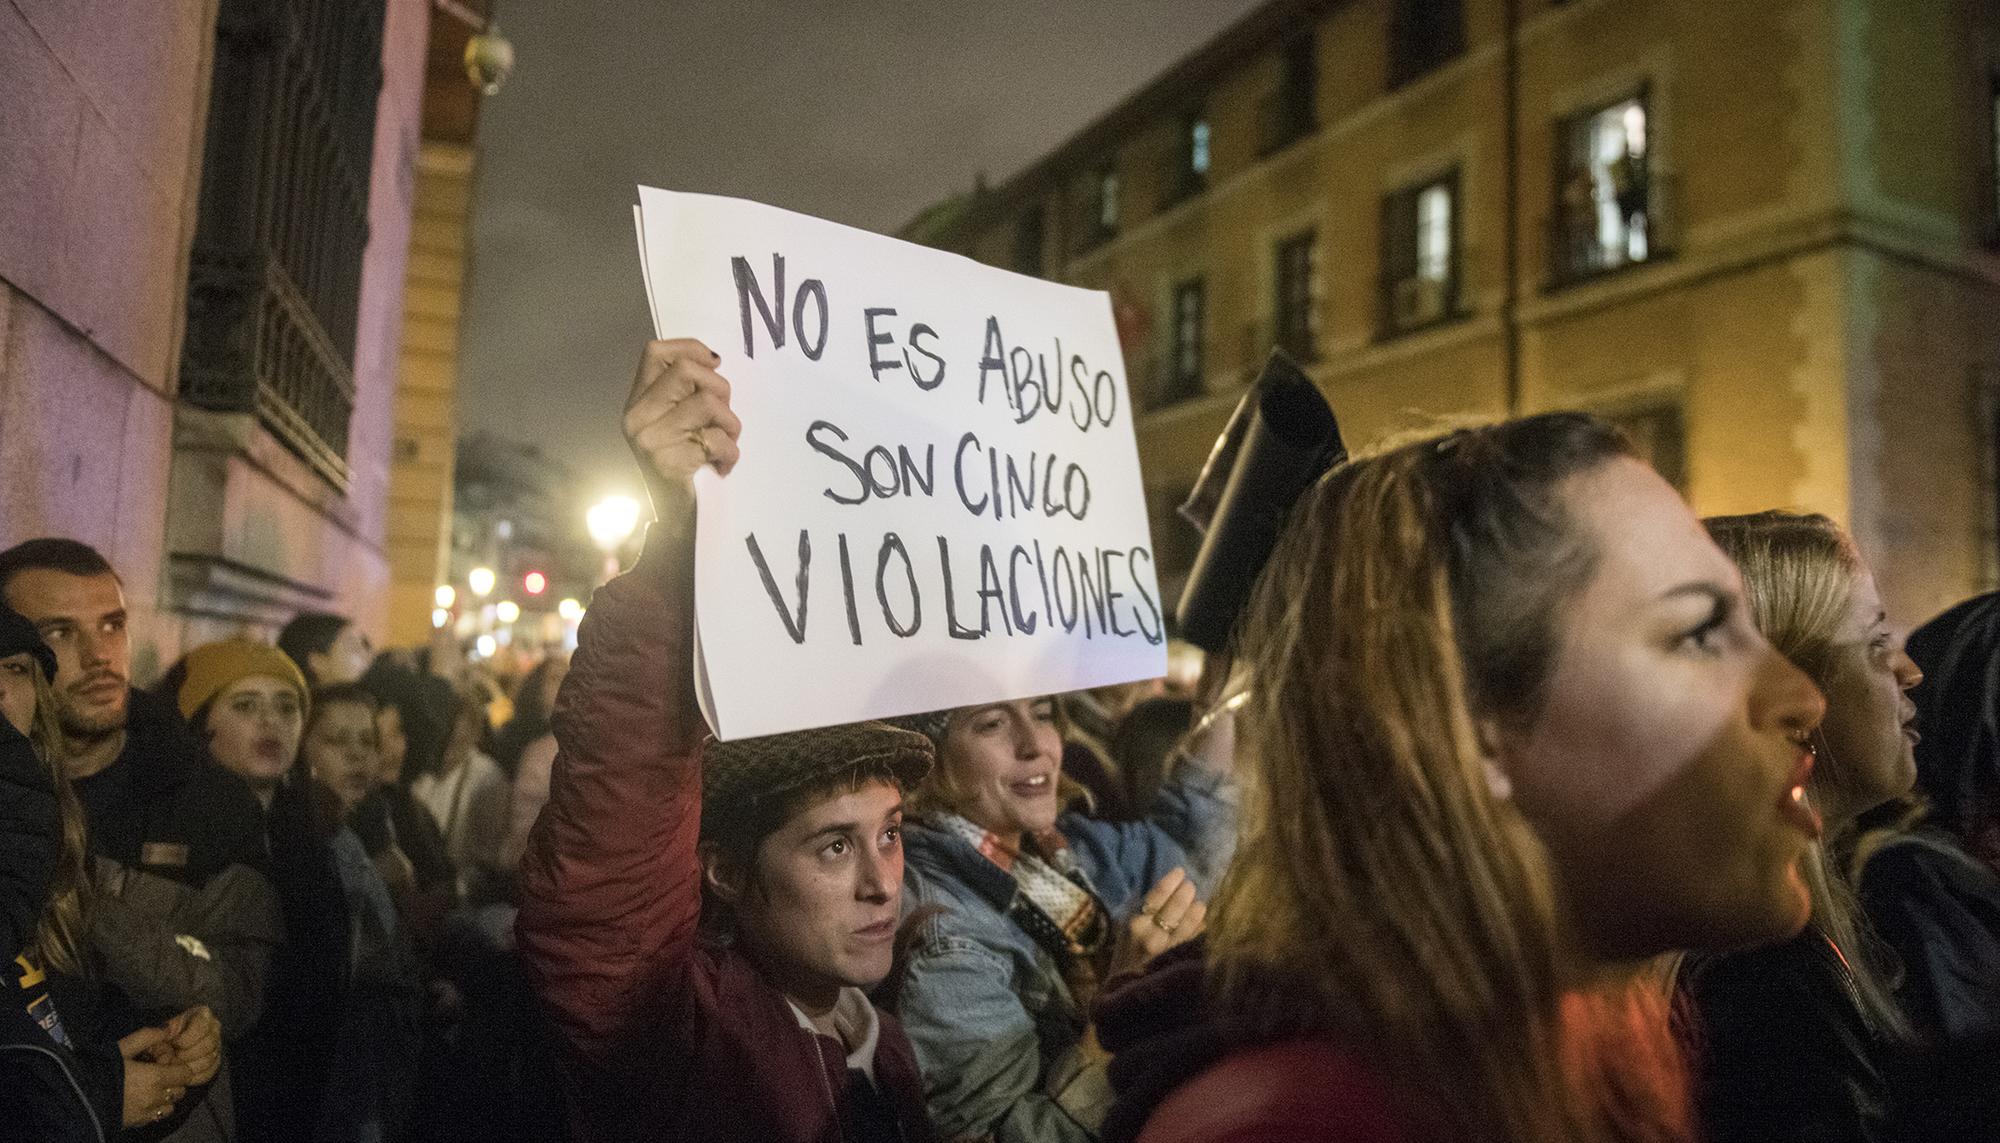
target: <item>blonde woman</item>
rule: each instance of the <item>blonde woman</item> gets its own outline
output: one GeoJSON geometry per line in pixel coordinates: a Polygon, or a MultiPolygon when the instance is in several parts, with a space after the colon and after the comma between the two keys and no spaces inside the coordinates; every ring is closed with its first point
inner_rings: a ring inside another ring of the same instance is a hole
{"type": "Polygon", "coordinates": [[[997,1143],[1086,1143],[1094,1139],[1110,1102],[1105,1060],[1089,1028],[1089,1012],[1101,981],[1200,935],[1206,897],[1225,863],[1234,824],[1229,715],[1221,715],[1179,759],[1146,820],[1114,823],[1093,820],[1068,807],[1062,729],[1056,699],[1045,696],[977,705],[902,721],[932,738],[939,761],[909,802],[904,834],[907,857],[905,912],[913,918],[894,1002],[916,1050],[934,1123],[945,1137],[987,1136],[997,1143]]]}
{"type": "Polygon", "coordinates": [[[1252,695],[1238,715],[1244,820],[1234,861],[1209,910],[1204,950],[1176,949],[1098,1008],[1118,1097],[1105,1138],[1162,1143],[1333,1140],[1637,1141],[1692,1137],[1685,1068],[1667,1025],[1665,992],[1633,967],[1677,947],[1730,947],[1788,937],[1805,923],[1809,903],[1799,870],[1815,829],[1801,802],[1822,698],[1752,625],[1736,573],[1671,487],[1637,459],[1617,430],[1581,414],[1550,414],[1389,447],[1338,467],[1302,498],[1246,609],[1242,632],[1252,695]]]}
{"type": "Polygon", "coordinates": [[[1715,1142],[1880,1138],[1891,1129],[1888,1085],[1883,1069],[1892,1049],[1910,1039],[1910,1028],[1893,995],[1889,971],[1870,934],[1846,863],[1861,815],[1909,792],[1915,781],[1916,706],[1907,694],[1923,677],[1888,618],[1872,573],[1847,534],[1825,516],[1775,512],[1707,519],[1709,533],[1741,569],[1752,613],[1769,641],[1811,677],[1828,698],[1827,716],[1812,740],[1818,761],[1806,790],[1827,834],[1802,866],[1812,897],[1812,921],[1790,942],[1724,956],[1692,958],[1681,973],[1681,988],[1692,1002],[1692,1037],[1700,1053],[1698,1098],[1705,1134],[1715,1142]]]}

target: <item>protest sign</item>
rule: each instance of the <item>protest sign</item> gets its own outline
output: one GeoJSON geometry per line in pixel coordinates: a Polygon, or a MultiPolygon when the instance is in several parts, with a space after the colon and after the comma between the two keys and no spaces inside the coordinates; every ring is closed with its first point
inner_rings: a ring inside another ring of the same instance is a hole
{"type": "Polygon", "coordinates": [[[695,680],[703,712],[718,738],[732,739],[1149,678],[1165,672],[1165,613],[1157,587],[1123,365],[1108,295],[993,269],[965,258],[751,202],[640,187],[636,217],[644,276],[659,336],[700,338],[718,354],[743,426],[740,463],[726,479],[706,468],[697,477],[695,680]]]}

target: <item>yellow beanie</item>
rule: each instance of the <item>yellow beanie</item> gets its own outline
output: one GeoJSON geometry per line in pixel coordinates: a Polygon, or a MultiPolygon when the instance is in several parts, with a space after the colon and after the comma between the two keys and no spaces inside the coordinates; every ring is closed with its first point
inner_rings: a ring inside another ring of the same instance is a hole
{"type": "Polygon", "coordinates": [[[190,718],[222,691],[242,679],[258,676],[274,678],[295,688],[304,711],[309,700],[309,689],[301,671],[285,653],[274,647],[244,639],[232,639],[203,645],[186,655],[187,675],[177,695],[178,706],[184,717],[190,718]]]}

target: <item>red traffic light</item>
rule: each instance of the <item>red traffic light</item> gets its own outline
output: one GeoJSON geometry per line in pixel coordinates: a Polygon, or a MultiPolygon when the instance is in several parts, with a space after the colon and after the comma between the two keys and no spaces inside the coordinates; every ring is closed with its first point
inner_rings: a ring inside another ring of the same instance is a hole
{"type": "Polygon", "coordinates": [[[548,586],[547,576],[538,571],[529,571],[524,578],[524,590],[531,595],[539,595],[545,592],[548,586]]]}

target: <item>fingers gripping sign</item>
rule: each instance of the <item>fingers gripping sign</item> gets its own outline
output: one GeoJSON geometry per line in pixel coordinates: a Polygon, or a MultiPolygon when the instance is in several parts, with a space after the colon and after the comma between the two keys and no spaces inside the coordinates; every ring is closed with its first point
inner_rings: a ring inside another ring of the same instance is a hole
{"type": "Polygon", "coordinates": [[[711,464],[725,476],[740,459],[737,441],[742,425],[730,406],[730,384],[716,370],[722,359],[704,344],[694,338],[648,342],[624,409],[623,428],[628,443],[652,485],[681,489],[701,467],[711,464]]]}

